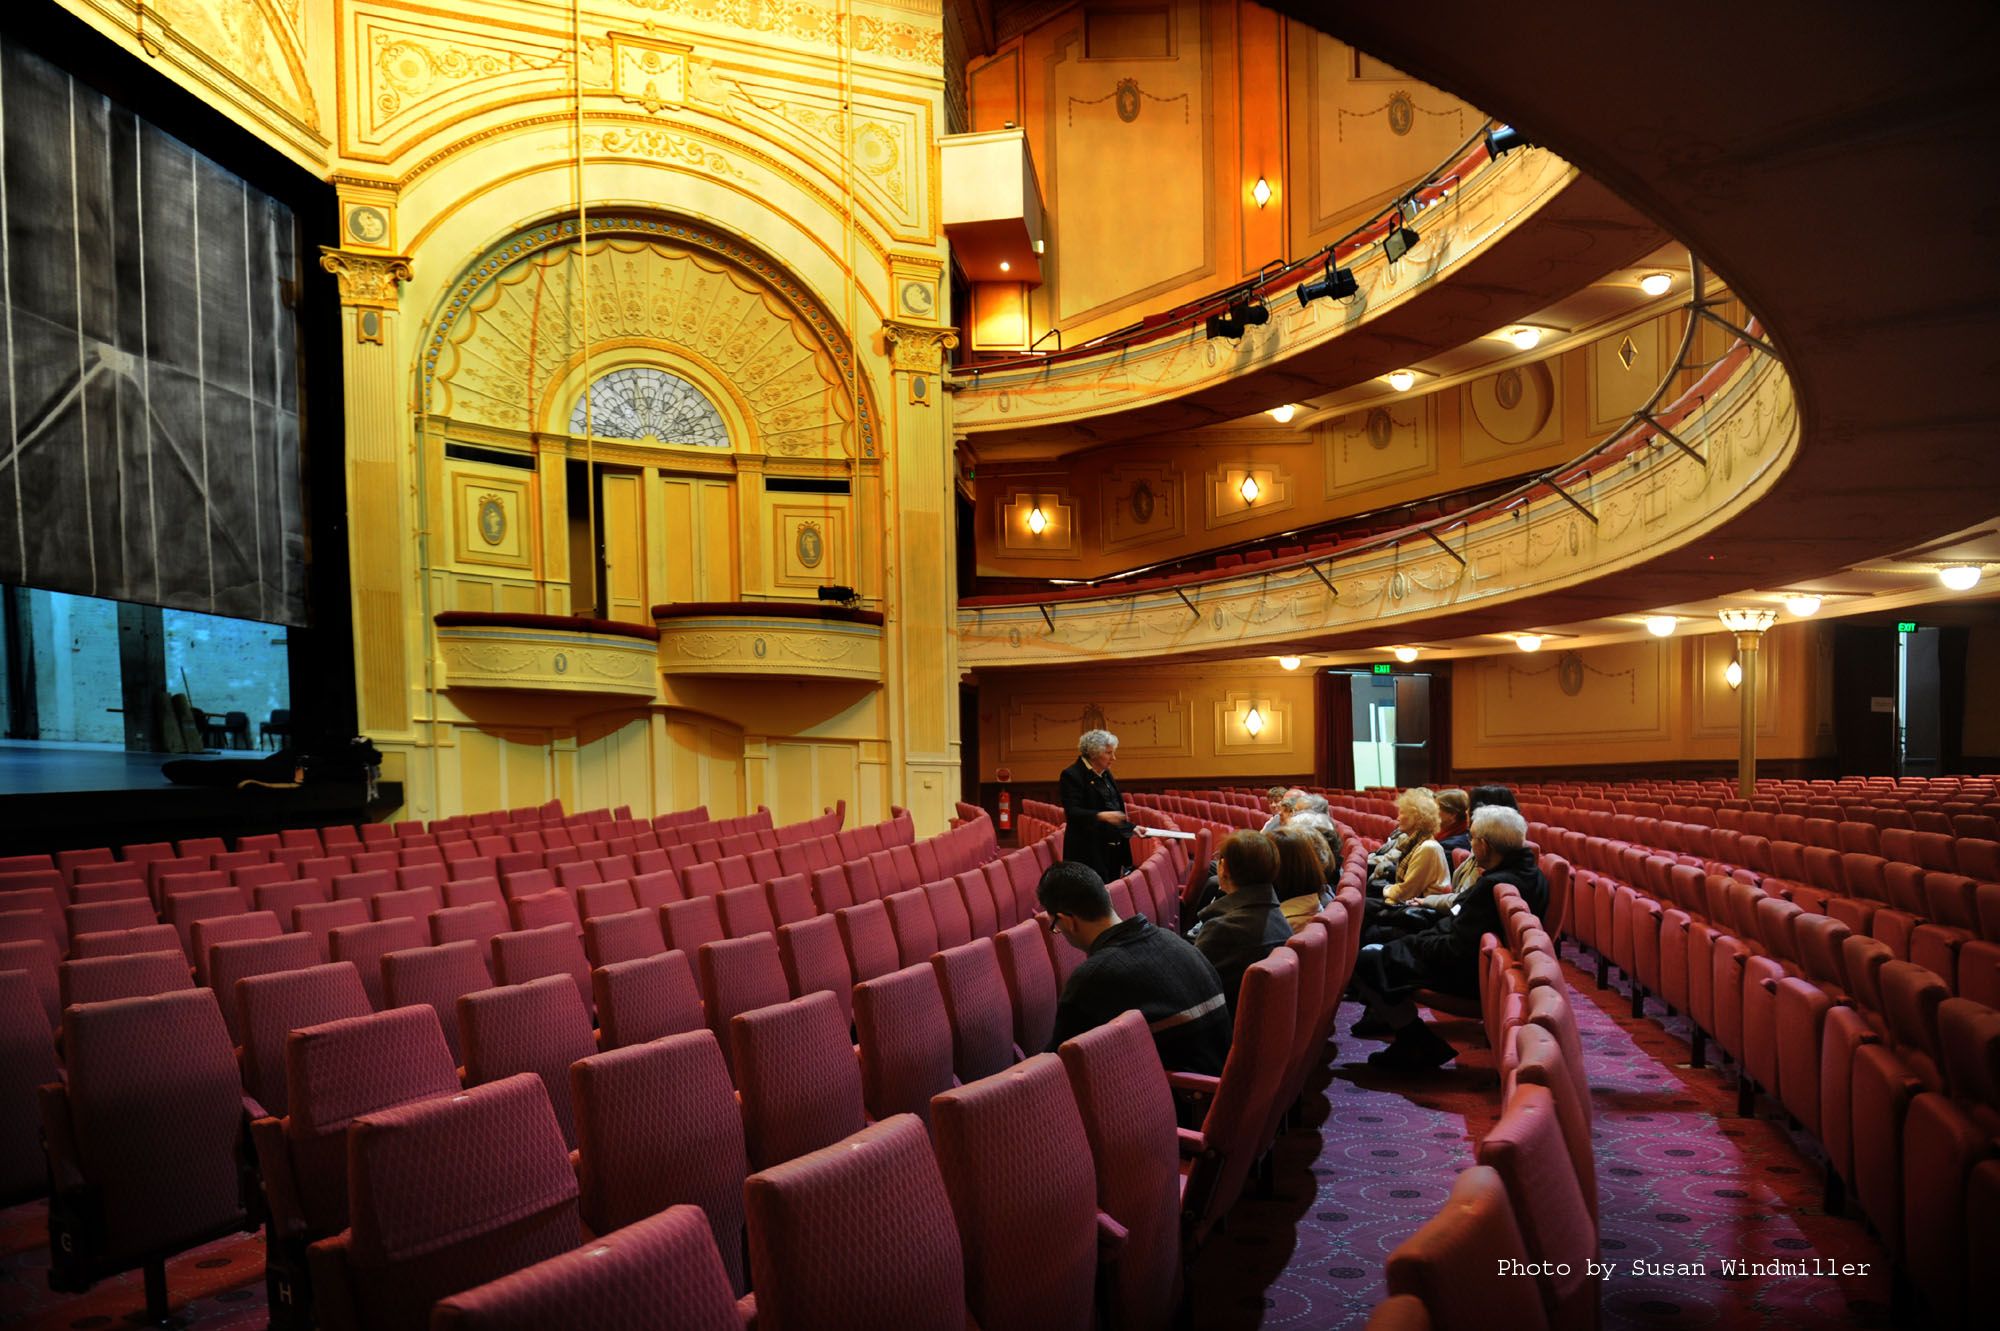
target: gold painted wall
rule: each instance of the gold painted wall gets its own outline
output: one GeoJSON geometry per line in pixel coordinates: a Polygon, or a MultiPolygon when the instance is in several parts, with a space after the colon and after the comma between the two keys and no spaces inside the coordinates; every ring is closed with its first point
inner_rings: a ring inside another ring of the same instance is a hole
{"type": "Polygon", "coordinates": [[[350,542],[360,715],[418,819],[561,797],[574,808],[626,803],[651,812],[703,803],[722,814],[766,804],[785,822],[846,798],[852,817],[885,817],[891,803],[911,807],[922,830],[942,830],[959,784],[953,591],[949,406],[935,386],[949,312],[937,202],[936,139],[944,130],[943,30],[939,0],[815,0],[748,6],[677,0],[285,0],[253,5],[201,0],[64,0],[66,7],[338,188],[343,242],[324,262],[339,280],[344,319],[350,542]],[[704,599],[811,599],[822,582],[849,583],[886,616],[884,679],[875,685],[717,679],[658,683],[651,701],[574,689],[450,688],[431,617],[448,608],[571,614],[594,526],[608,546],[611,614],[643,621],[652,602],[704,599]],[[696,385],[727,422],[726,450],[656,440],[587,442],[570,433],[568,412],[587,381],[620,366],[665,369],[696,385]],[[568,486],[579,457],[614,469],[578,540],[568,486]],[[782,492],[779,478],[846,481],[850,495],[782,492]],[[574,226],[592,218],[579,261],[574,226]]]}
{"type": "Polygon", "coordinates": [[[1139,667],[1110,672],[1099,670],[996,672],[980,677],[978,702],[982,780],[992,780],[994,768],[1008,767],[1019,781],[1050,781],[1076,757],[1076,740],[1087,729],[1101,726],[1120,736],[1117,775],[1129,781],[1310,773],[1314,766],[1314,680],[1310,671],[1286,672],[1267,657],[1250,661],[1190,667],[1139,667]],[[1264,726],[1254,737],[1244,723],[1254,705],[1264,726]]]}
{"type": "Polygon", "coordinates": [[[1274,424],[1234,425],[1104,447],[1050,463],[984,462],[978,467],[978,572],[986,576],[1091,578],[1564,464],[1595,443],[1652,393],[1682,333],[1684,318],[1675,311],[1556,355],[1433,392],[1401,396],[1301,429],[1274,424]],[[1246,472],[1258,481],[1259,498],[1246,506],[1239,490],[1246,472]],[[1049,524],[1039,536],[1028,527],[1028,514],[1039,504],[1049,524]],[[1629,335],[1635,350],[1629,365],[1615,353],[1629,335]]]}
{"type": "Polygon", "coordinates": [[[1070,346],[1253,273],[1265,263],[1304,255],[1334,240],[1466,140],[1485,118],[1462,102],[1247,0],[1137,0],[1072,5],[1013,39],[967,71],[972,131],[999,130],[1010,121],[1026,131],[1053,225],[1041,287],[982,282],[974,289],[971,328],[978,350],[1020,350],[1055,326],[1070,346]],[[1260,208],[1251,191],[1261,176],[1273,192],[1260,208]]]}
{"type": "MultiPolygon", "coordinates": [[[[1551,643],[1535,654],[1495,655],[1453,663],[1453,765],[1463,771],[1703,761],[1732,763],[1737,755],[1738,701],[1723,674],[1736,652],[1732,635],[1717,633],[1562,651],[1551,643]]],[[[1831,637],[1817,624],[1789,622],[1766,634],[1759,652],[1758,751],[1760,760],[1789,760],[1832,756],[1831,637]]]]}

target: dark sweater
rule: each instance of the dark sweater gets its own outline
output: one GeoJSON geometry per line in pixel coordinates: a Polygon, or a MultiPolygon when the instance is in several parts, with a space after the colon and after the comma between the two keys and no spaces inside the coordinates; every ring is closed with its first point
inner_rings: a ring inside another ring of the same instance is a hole
{"type": "Polygon", "coordinates": [[[1216,969],[1232,1016],[1246,969],[1289,940],[1293,931],[1284,916],[1273,885],[1252,883],[1220,897],[1200,913],[1195,945],[1216,969]]]}
{"type": "Polygon", "coordinates": [[[1505,935],[1493,889],[1502,881],[1515,887],[1530,904],[1547,901],[1548,883],[1537,865],[1535,852],[1525,847],[1506,854],[1497,865],[1483,873],[1455,902],[1450,913],[1429,930],[1408,937],[1390,947],[1407,949],[1407,961],[1424,976],[1422,983],[1431,988],[1469,996],[1477,994],[1479,940],[1486,933],[1505,935]]]}
{"type": "Polygon", "coordinates": [[[1067,1039],[1105,1023],[1127,1010],[1137,1010],[1148,1020],[1162,1062],[1168,1070],[1220,1075],[1231,1042],[1232,1023],[1222,992],[1216,971],[1191,944],[1171,932],[1157,928],[1141,914],[1106,929],[1093,942],[1086,957],[1069,978],[1058,1001],[1054,1032],[1048,1048],[1055,1051],[1067,1039]]]}

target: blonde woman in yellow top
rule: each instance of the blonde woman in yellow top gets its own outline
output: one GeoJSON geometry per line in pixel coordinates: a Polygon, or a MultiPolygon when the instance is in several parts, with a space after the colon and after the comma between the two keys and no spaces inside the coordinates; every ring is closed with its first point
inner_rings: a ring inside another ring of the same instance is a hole
{"type": "Polygon", "coordinates": [[[1396,880],[1385,889],[1383,900],[1390,905],[1414,902],[1445,889],[1450,877],[1447,856],[1436,840],[1440,822],[1440,813],[1435,796],[1428,788],[1418,787],[1406,791],[1397,801],[1399,830],[1405,843],[1396,871],[1396,880]]]}

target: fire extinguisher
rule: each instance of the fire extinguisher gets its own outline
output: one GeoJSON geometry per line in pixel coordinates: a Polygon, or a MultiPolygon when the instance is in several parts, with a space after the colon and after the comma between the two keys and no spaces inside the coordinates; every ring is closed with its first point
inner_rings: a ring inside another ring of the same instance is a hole
{"type": "Polygon", "coordinates": [[[1011,799],[1010,793],[1003,784],[1011,779],[1010,769],[1001,768],[996,773],[996,777],[1003,785],[998,797],[998,830],[1010,830],[1012,826],[1011,799]]]}

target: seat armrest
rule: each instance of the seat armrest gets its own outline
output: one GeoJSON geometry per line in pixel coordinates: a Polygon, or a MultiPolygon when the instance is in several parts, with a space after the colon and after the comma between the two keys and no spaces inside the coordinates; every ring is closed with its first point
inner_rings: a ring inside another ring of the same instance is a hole
{"type": "Polygon", "coordinates": [[[1172,1089],[1210,1097],[1214,1096],[1219,1088],[1219,1078],[1213,1075],[1174,1071],[1168,1073],[1169,1084],[1172,1089]]]}
{"type": "Polygon", "coordinates": [[[269,1209],[273,1237],[280,1239],[301,1238],[306,1234],[306,1225],[292,1170],[288,1143],[284,1137],[282,1120],[265,1115],[251,1120],[249,1133],[263,1183],[265,1199],[269,1209]]]}
{"type": "Polygon", "coordinates": [[[353,1290],[349,1276],[348,1253],[352,1230],[343,1230],[340,1234],[312,1243],[306,1251],[316,1313],[322,1331],[363,1331],[353,1300],[353,1290]]]}
{"type": "Polygon", "coordinates": [[[737,1300],[735,1306],[737,1315],[741,1324],[746,1330],[755,1326],[757,1313],[755,1292],[746,1294],[737,1300]]]}
{"type": "Polygon", "coordinates": [[[1121,1257],[1129,1241],[1129,1230],[1102,1210],[1096,1213],[1099,1264],[1115,1262],[1121,1257]]]}
{"type": "Polygon", "coordinates": [[[1205,1135],[1201,1132],[1185,1128],[1177,1128],[1177,1140],[1181,1155],[1190,1158],[1200,1155],[1207,1149],[1205,1135]]]}
{"type": "Polygon", "coordinates": [[[65,1083],[57,1082],[39,1086],[37,1093],[40,1106],[46,1151],[50,1167],[52,1187],[57,1191],[84,1186],[87,1181],[83,1174],[73,1134],[72,1122],[65,1083]]]}

